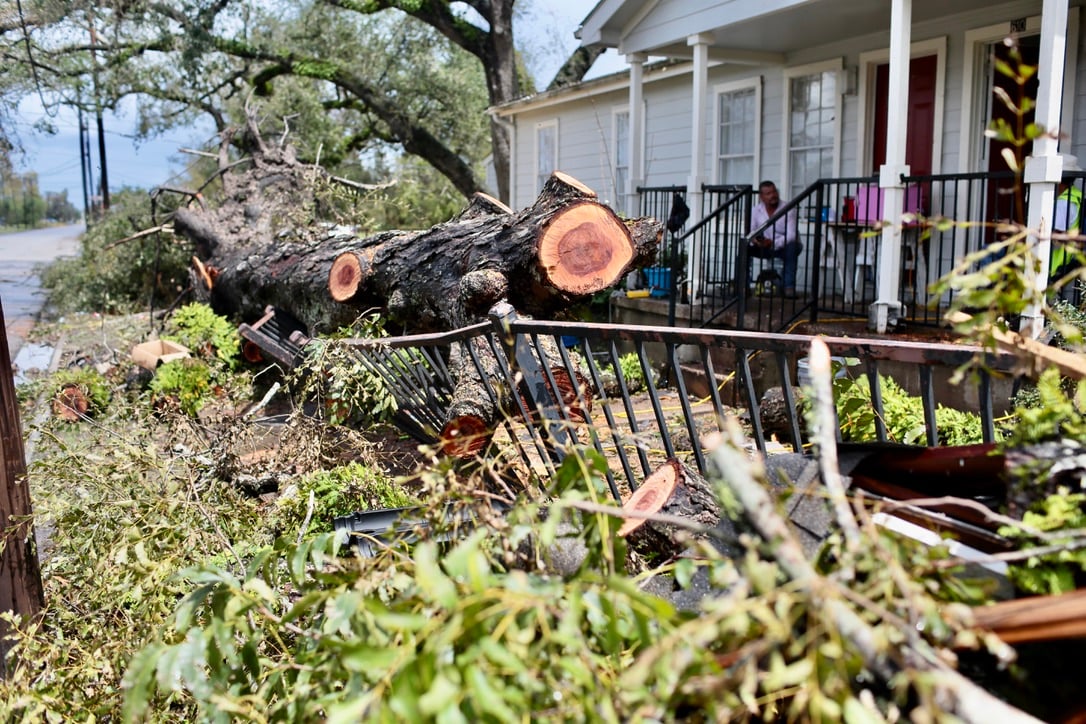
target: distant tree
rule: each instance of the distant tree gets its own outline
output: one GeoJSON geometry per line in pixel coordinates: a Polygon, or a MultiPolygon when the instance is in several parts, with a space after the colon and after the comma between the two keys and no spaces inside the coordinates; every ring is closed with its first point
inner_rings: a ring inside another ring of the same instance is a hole
{"type": "Polygon", "coordinates": [[[72,223],[78,221],[81,215],[78,209],[72,204],[68,198],[68,192],[66,188],[63,192],[47,192],[45,196],[45,206],[46,204],[45,217],[48,219],[68,223],[72,223]]]}
{"type": "Polygon", "coordinates": [[[481,159],[492,154],[501,197],[508,198],[509,136],[503,125],[485,115],[486,106],[511,100],[533,89],[513,43],[514,0],[309,0],[300,4],[270,4],[247,0],[166,0],[156,3],[134,3],[129,0],[35,2],[33,14],[0,23],[0,62],[32,71],[34,83],[55,93],[62,102],[93,108],[115,106],[124,95],[140,95],[141,131],[149,134],[207,113],[220,131],[240,122],[239,111],[253,91],[266,97],[284,93],[296,100],[309,93],[299,112],[284,108],[279,119],[289,118],[293,141],[308,139],[310,156],[328,163],[388,144],[425,160],[465,196],[482,188],[481,159]]]}
{"type": "Polygon", "coordinates": [[[46,204],[39,191],[37,174],[32,172],[24,174],[7,174],[0,177],[0,226],[32,228],[40,224],[45,216],[46,204]]]}

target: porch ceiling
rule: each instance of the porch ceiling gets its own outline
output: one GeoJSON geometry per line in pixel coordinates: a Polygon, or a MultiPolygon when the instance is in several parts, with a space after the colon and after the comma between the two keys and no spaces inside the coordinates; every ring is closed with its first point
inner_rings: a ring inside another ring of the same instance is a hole
{"type": "MultiPolygon", "coordinates": [[[[719,22],[718,18],[727,17],[728,13],[722,9],[687,16],[687,22],[670,22],[642,32],[637,25],[630,27],[620,10],[600,27],[599,39],[606,45],[618,45],[621,52],[683,58],[692,55],[685,38],[695,33],[707,33],[712,37],[711,54],[716,60],[758,62],[772,55],[782,55],[804,49],[833,43],[845,38],[890,31],[891,2],[887,0],[810,0],[789,5],[731,22],[719,22]],[[621,40],[613,43],[607,40],[618,38],[624,32],[621,40]],[[713,20],[706,26],[707,17],[713,20]]],[[[990,0],[956,0],[949,4],[944,0],[912,0],[913,24],[947,17],[949,8],[955,14],[992,6],[990,0]]],[[[1040,13],[1041,3],[1037,2],[1036,13],[1040,13]]]]}

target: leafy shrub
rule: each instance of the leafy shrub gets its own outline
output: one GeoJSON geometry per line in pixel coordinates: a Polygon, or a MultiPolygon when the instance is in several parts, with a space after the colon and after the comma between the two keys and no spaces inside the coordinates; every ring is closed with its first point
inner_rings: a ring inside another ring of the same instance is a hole
{"type": "MultiPolygon", "coordinates": [[[[234,486],[212,483],[198,455],[180,459],[163,453],[158,440],[163,432],[143,410],[113,405],[99,425],[81,427],[78,436],[42,436],[30,472],[36,524],[53,531],[41,555],[46,602],[40,617],[5,628],[9,637],[4,679],[0,680],[0,720],[11,722],[54,722],[75,720],[120,721],[124,694],[120,680],[134,653],[170,623],[176,603],[189,591],[179,573],[200,563],[232,569],[271,541],[255,500],[242,496],[234,486]],[[131,425],[119,429],[114,414],[137,417],[131,425]]],[[[161,713],[158,720],[193,721],[181,711],[161,713]]]]}
{"type": "MultiPolygon", "coordinates": [[[[297,545],[284,539],[258,554],[242,575],[208,565],[186,572],[191,591],[177,607],[175,626],[134,656],[125,676],[126,714],[135,720],[169,706],[194,718],[210,719],[227,710],[233,718],[275,721],[667,721],[687,718],[714,721],[757,719],[768,713],[792,721],[865,721],[907,705],[914,715],[936,711],[921,677],[903,677],[871,698],[872,679],[830,610],[783,581],[779,567],[752,548],[732,562],[709,545],[701,549],[702,562],[689,557],[663,570],[685,587],[701,566],[708,581],[729,593],[705,598],[696,611],[682,611],[620,573],[626,544],[615,534],[619,520],[573,506],[604,499],[606,461],[591,450],[564,458],[545,517],[533,503],[517,507],[501,529],[461,532],[442,548],[431,541],[359,562],[340,559],[334,536],[326,534],[297,545]],[[566,577],[509,567],[510,556],[527,549],[521,561],[528,566],[572,531],[588,551],[587,563],[566,577]],[[862,705],[860,689],[871,699],[862,705]]],[[[877,636],[896,642],[898,616],[910,616],[921,636],[945,641],[955,634],[931,593],[941,588],[936,576],[913,583],[901,570],[902,560],[914,574],[930,563],[930,552],[879,538],[860,554],[854,597],[888,613],[876,618],[877,636]]]]}
{"type": "Polygon", "coordinates": [[[88,408],[86,414],[93,417],[102,414],[107,408],[111,399],[112,393],[110,385],[106,378],[92,366],[72,368],[58,371],[49,380],[50,397],[54,398],[64,389],[71,386],[78,387],[88,402],[88,408]]]}
{"type": "MultiPolygon", "coordinates": [[[[1075,590],[1086,569],[1086,549],[1070,547],[1057,553],[1030,558],[1025,561],[1008,566],[1008,577],[1020,589],[1030,594],[1041,595],[1059,594],[1075,590]]],[[[1049,532],[1063,530],[1074,531],[1086,528],[1086,494],[1070,492],[1064,487],[1057,494],[1048,496],[1031,510],[1024,512],[1022,523],[1026,527],[1005,526],[1000,529],[999,534],[1014,538],[1027,539],[1022,545],[1023,550],[1041,545],[1032,541],[1033,535],[1028,529],[1049,532]]],[[[1044,542],[1045,547],[1061,542],[1049,540],[1044,542]]],[[[1074,538],[1069,534],[1062,542],[1070,542],[1074,538]]]]}
{"type": "Polygon", "coordinates": [[[44,269],[41,275],[42,286],[49,292],[49,303],[60,313],[95,311],[106,313],[125,313],[147,308],[152,296],[161,307],[168,306],[188,284],[188,266],[190,255],[182,245],[172,243],[172,239],[151,235],[122,243],[116,242],[155,225],[147,194],[134,189],[124,189],[114,194],[110,212],[89,228],[81,241],[81,248],[78,257],[58,259],[44,269]]]}
{"type": "Polygon", "coordinates": [[[212,391],[211,381],[212,377],[211,370],[205,362],[195,358],[187,358],[168,362],[158,367],[150,384],[150,390],[155,397],[160,399],[164,397],[175,399],[182,411],[191,416],[195,416],[210,399],[212,391]]]}
{"type": "Polygon", "coordinates": [[[645,382],[639,356],[635,353],[631,352],[621,356],[619,359],[619,366],[623,376],[626,380],[628,385],[631,389],[641,389],[645,382]]]}
{"type": "MultiPolygon", "coordinates": [[[[645,387],[645,381],[639,358],[636,352],[630,352],[619,357],[619,368],[627,387],[627,392],[634,393],[645,387]]],[[[617,378],[612,364],[600,365],[599,372],[604,389],[608,394],[615,395],[621,394],[617,378]]],[[[580,352],[574,352],[583,365],[587,365],[580,352]]]]}
{"type": "MultiPolygon", "coordinates": [[[[866,376],[853,377],[838,377],[833,380],[834,396],[842,437],[846,441],[861,442],[877,440],[875,411],[871,398],[870,386],[866,376]]],[[[925,439],[925,421],[922,400],[917,396],[911,396],[890,377],[878,376],[885,417],[883,421],[889,440],[907,444],[922,444],[925,439]]],[[[962,445],[982,442],[983,438],[980,419],[977,415],[938,405],[935,414],[940,443],[944,445],[962,445]]]]}
{"type": "Polygon", "coordinates": [[[202,357],[215,359],[232,370],[236,364],[240,350],[240,342],[237,327],[224,317],[216,314],[208,305],[201,303],[190,303],[179,308],[170,319],[162,338],[180,343],[202,357]]]}
{"type": "Polygon", "coordinates": [[[302,477],[276,500],[276,529],[287,535],[297,530],[299,535],[309,537],[332,530],[332,521],[335,517],[372,509],[405,507],[416,502],[392,479],[380,472],[357,462],[325,471],[319,471],[302,477]],[[312,512],[309,507],[311,495],[313,502],[312,512]]]}
{"type": "Polygon", "coordinates": [[[1015,412],[1016,423],[1007,441],[1009,446],[1022,445],[1066,436],[1079,441],[1086,441],[1086,381],[1079,381],[1076,385],[1063,380],[1056,368],[1049,368],[1042,373],[1034,389],[1035,400],[1025,401],[1016,405],[1015,412]]]}
{"type": "MultiPolygon", "coordinates": [[[[315,399],[323,408],[331,424],[343,424],[355,418],[374,423],[387,421],[396,409],[396,401],[383,379],[372,371],[352,348],[338,339],[317,339],[304,346],[304,359],[291,375],[294,387],[303,399],[315,399]]],[[[363,321],[363,334],[358,336],[376,337],[383,336],[380,318],[375,315],[363,321]]],[[[404,365],[425,364],[422,360],[400,358],[393,353],[393,359],[404,365]]]]}

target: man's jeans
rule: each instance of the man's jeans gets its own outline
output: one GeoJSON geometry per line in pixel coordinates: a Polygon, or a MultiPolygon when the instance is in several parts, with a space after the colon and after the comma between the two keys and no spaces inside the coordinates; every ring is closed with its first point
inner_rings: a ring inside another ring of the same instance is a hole
{"type": "Polygon", "coordinates": [[[750,257],[766,259],[778,258],[783,260],[783,277],[782,284],[785,289],[795,289],[798,263],[798,259],[802,251],[802,242],[792,242],[779,249],[773,248],[765,248],[751,243],[748,252],[750,257]]]}

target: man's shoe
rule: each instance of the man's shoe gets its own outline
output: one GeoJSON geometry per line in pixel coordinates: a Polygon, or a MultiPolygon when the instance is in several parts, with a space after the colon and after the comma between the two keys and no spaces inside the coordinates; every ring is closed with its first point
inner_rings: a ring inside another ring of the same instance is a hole
{"type": "Polygon", "coordinates": [[[798,298],[798,295],[794,287],[789,287],[784,289],[782,294],[783,298],[792,299],[798,298]]]}

